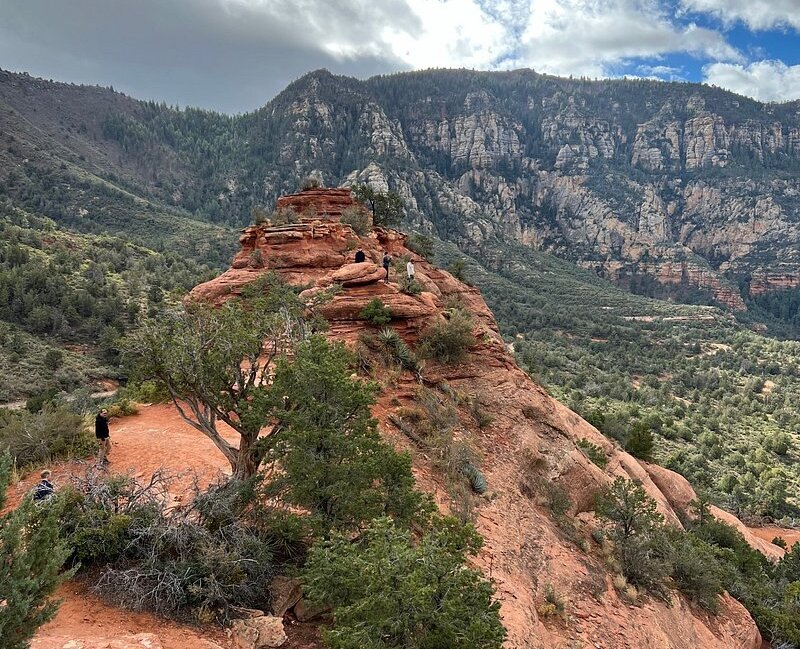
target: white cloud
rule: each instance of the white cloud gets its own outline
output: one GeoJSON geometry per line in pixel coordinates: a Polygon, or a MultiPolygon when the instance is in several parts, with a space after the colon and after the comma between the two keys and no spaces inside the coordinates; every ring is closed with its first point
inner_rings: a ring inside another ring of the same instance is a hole
{"type": "Polygon", "coordinates": [[[681,6],[684,11],[690,11],[713,14],[724,22],[730,24],[740,21],[752,29],[759,30],[765,30],[780,27],[792,27],[800,30],[800,2],[796,0],[681,0],[681,6]]]}
{"type": "Polygon", "coordinates": [[[382,37],[394,56],[415,68],[446,67],[490,68],[507,51],[509,43],[507,27],[499,16],[488,13],[474,0],[405,0],[421,27],[414,30],[397,28],[391,21],[383,28],[382,37]]]}
{"type": "MultiPolygon", "coordinates": [[[[688,53],[703,60],[743,64],[743,58],[722,33],[678,19],[663,0],[379,0],[138,0],[134,3],[103,0],[71,0],[56,7],[50,0],[26,0],[23,4],[0,0],[4,15],[0,27],[0,60],[4,66],[59,79],[112,84],[140,97],[233,110],[251,109],[261,105],[293,79],[314,68],[327,67],[336,73],[364,77],[377,73],[429,67],[462,67],[486,69],[529,67],[552,74],[598,77],[614,76],[630,70],[632,62],[653,68],[648,74],[669,76],[663,58],[673,53],[688,53]]],[[[723,0],[678,0],[684,3],[714,3],[722,6],[723,0]]]]}
{"type": "Polygon", "coordinates": [[[722,63],[714,63],[704,68],[705,80],[707,82],[762,101],[786,101],[800,99],[800,65],[788,66],[781,61],[765,60],[746,65],[742,65],[722,63]]]}
{"type": "Polygon", "coordinates": [[[523,60],[539,70],[556,74],[584,74],[590,76],[604,76],[616,65],[637,57],[651,58],[677,52],[684,52],[717,60],[741,61],[741,54],[718,32],[691,24],[684,26],[677,25],[655,0],[537,0],[532,6],[528,24],[523,39],[523,60]]]}

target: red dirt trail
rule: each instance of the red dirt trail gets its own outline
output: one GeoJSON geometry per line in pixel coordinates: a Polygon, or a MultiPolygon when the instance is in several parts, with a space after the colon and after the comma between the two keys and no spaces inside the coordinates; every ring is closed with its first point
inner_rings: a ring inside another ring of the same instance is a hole
{"type": "MultiPolygon", "coordinates": [[[[141,481],[147,479],[159,468],[170,474],[183,474],[170,489],[178,495],[189,486],[196,474],[201,485],[206,485],[228,468],[227,461],[210,440],[181,420],[176,410],[170,405],[141,406],[139,414],[110,421],[112,445],[110,472],[132,475],[141,481]]],[[[139,613],[122,610],[107,605],[91,593],[84,584],[76,581],[63,585],[58,594],[64,601],[55,618],[39,630],[34,646],[50,646],[49,640],[72,638],[96,642],[102,638],[110,639],[143,633],[152,633],[160,639],[164,649],[213,649],[217,645],[226,648],[233,645],[219,629],[201,629],[180,625],[147,613],[139,613]]],[[[71,474],[81,475],[92,462],[70,462],[51,466],[56,486],[68,484],[71,474]]],[[[37,482],[38,472],[34,472],[9,491],[10,501],[15,503],[37,482]]],[[[226,436],[235,441],[235,433],[228,428],[226,436]]]]}

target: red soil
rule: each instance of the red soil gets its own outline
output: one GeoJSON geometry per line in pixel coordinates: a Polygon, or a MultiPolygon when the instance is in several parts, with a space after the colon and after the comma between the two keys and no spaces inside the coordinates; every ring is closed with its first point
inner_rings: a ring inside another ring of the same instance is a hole
{"type": "MultiPolygon", "coordinates": [[[[201,485],[206,485],[229,468],[226,460],[209,439],[181,420],[175,409],[168,405],[141,406],[139,414],[111,421],[112,450],[110,472],[132,475],[141,481],[149,478],[155,470],[162,469],[172,475],[181,474],[170,490],[178,496],[186,491],[196,475],[201,485]]],[[[92,594],[84,584],[74,581],[63,585],[58,594],[64,601],[55,618],[40,629],[33,647],[62,646],[51,642],[57,639],[78,639],[104,646],[100,639],[149,633],[158,637],[165,649],[214,649],[214,643],[225,648],[233,646],[221,630],[213,628],[196,628],[180,625],[150,614],[125,611],[109,606],[92,594]]],[[[68,484],[71,475],[81,475],[90,463],[71,462],[51,466],[56,486],[68,484]]],[[[9,491],[10,500],[15,503],[37,482],[38,474],[34,472],[9,491]]],[[[233,441],[236,434],[228,428],[228,437],[233,441]]]]}

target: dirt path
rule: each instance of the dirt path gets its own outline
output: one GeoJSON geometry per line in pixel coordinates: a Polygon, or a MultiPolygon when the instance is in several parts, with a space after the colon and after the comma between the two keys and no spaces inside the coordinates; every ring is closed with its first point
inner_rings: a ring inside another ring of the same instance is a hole
{"type": "MultiPolygon", "coordinates": [[[[110,472],[128,474],[141,479],[149,478],[154,471],[163,469],[172,474],[183,474],[174,484],[171,490],[177,497],[188,488],[196,474],[201,485],[206,485],[229,468],[227,462],[211,441],[182,421],[174,408],[166,405],[141,406],[139,414],[110,422],[112,446],[110,472]]],[[[106,640],[146,633],[153,634],[159,638],[164,649],[213,649],[232,646],[224,633],[216,629],[199,629],[174,623],[149,614],[125,611],[108,606],[96,597],[81,582],[69,582],[60,589],[59,595],[64,601],[55,618],[40,629],[33,646],[41,649],[60,648],[71,640],[82,640],[81,647],[108,647],[106,640]]],[[[51,466],[56,485],[68,484],[70,475],[83,473],[92,462],[70,462],[51,466]]],[[[10,501],[18,501],[37,481],[38,473],[34,472],[9,491],[10,501]]],[[[234,442],[235,434],[229,429],[227,436],[234,442]]]]}
{"type": "Polygon", "coordinates": [[[789,549],[796,543],[800,542],[800,530],[794,529],[782,528],[775,526],[765,526],[763,527],[753,527],[749,528],[751,532],[760,538],[770,542],[776,537],[781,537],[786,543],[789,549]]]}

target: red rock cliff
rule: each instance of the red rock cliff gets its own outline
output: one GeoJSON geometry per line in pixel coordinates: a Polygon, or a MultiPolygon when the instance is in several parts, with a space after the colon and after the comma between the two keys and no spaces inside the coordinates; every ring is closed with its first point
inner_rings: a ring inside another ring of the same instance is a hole
{"type": "MultiPolygon", "coordinates": [[[[729,596],[722,597],[720,614],[714,617],[698,610],[676,595],[671,606],[645,596],[636,606],[625,602],[616,591],[597,545],[591,541],[593,495],[620,474],[641,482],[670,523],[679,526],[678,514],[686,510],[695,493],[683,478],[663,468],[643,464],[617,447],[583,419],[554,399],[517,367],[499,334],[493,317],[477,290],[462,283],[408,250],[404,234],[378,228],[367,237],[358,237],[351,228],[335,219],[276,227],[253,226],[242,231],[242,248],[229,271],[194,289],[190,297],[219,303],[271,270],[312,292],[337,283],[343,287],[322,310],[331,324],[330,336],[353,343],[366,326],[357,313],[376,296],[392,310],[392,325],[413,348],[423,327],[444,317],[445,301],[457,298],[472,314],[477,342],[465,362],[452,366],[426,362],[420,379],[407,372],[384,378],[384,389],[374,412],[386,437],[398,446],[411,449],[418,484],[433,494],[443,510],[453,506],[445,479],[419,448],[394,425],[402,407],[417,407],[419,384],[454,394],[459,420],[455,433],[476,447],[492,496],[476,500],[475,524],[487,542],[477,563],[496,583],[510,648],[591,647],[613,649],[669,648],[761,649],[761,636],[747,611],[729,596]],[[393,269],[390,283],[384,284],[380,260],[384,251],[413,258],[424,292],[416,296],[401,293],[393,269]],[[558,523],[540,498],[531,493],[530,483],[558,486],[571,500],[569,527],[558,523]],[[549,583],[566,602],[566,617],[542,618],[538,611],[549,583]],[[598,468],[575,445],[584,438],[601,447],[609,460],[605,469],[598,468]],[[463,404],[476,400],[493,421],[481,431],[463,404]],[[352,263],[358,246],[366,252],[367,262],[352,263]]],[[[283,204],[302,205],[301,199],[289,196],[283,204]]],[[[331,204],[344,195],[335,190],[329,192],[331,204]]]]}

